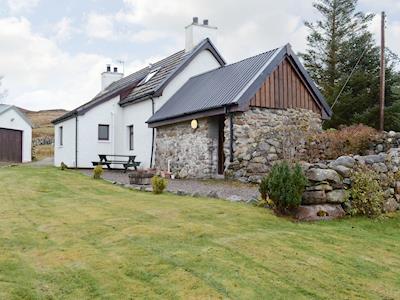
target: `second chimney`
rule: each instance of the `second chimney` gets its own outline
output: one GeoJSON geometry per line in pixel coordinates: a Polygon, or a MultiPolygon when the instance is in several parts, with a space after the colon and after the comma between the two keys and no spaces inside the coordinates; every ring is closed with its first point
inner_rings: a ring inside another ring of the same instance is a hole
{"type": "Polygon", "coordinates": [[[114,82],[120,80],[122,77],[123,79],[123,74],[118,72],[118,68],[116,67],[113,68],[113,72],[111,72],[111,65],[108,64],[106,67],[106,71],[101,74],[101,88],[103,92],[108,86],[114,82]]]}
{"type": "Polygon", "coordinates": [[[202,41],[208,37],[213,43],[217,43],[217,27],[209,26],[209,20],[205,19],[202,24],[199,24],[198,17],[193,17],[193,22],[189,25],[185,27],[186,34],[185,47],[185,51],[188,52],[190,51],[202,41]]]}

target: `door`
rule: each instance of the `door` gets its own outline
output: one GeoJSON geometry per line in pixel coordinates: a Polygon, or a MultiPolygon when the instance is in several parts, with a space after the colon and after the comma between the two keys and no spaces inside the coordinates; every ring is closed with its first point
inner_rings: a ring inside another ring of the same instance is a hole
{"type": "Polygon", "coordinates": [[[219,175],[223,175],[224,173],[224,164],[225,160],[224,149],[224,140],[225,142],[224,133],[224,128],[225,118],[226,117],[223,116],[219,117],[218,128],[218,173],[219,175]]]}
{"type": "Polygon", "coordinates": [[[0,161],[11,162],[22,162],[22,131],[0,128],[0,161]]]}

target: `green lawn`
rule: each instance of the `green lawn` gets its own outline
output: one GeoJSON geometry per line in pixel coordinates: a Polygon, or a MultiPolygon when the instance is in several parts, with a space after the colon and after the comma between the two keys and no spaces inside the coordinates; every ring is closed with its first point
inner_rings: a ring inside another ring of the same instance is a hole
{"type": "Polygon", "coordinates": [[[364,299],[400,299],[400,214],[381,221],[373,221],[361,218],[319,223],[297,223],[275,216],[265,209],[219,200],[173,196],[168,194],[157,196],[151,194],[127,190],[101,181],[96,181],[73,171],[62,171],[52,168],[14,167],[0,169],[0,299],[128,299],[132,298],[187,299],[209,299],[220,298],[243,299],[308,299],[312,298],[329,299],[357,298],[364,299]]]}

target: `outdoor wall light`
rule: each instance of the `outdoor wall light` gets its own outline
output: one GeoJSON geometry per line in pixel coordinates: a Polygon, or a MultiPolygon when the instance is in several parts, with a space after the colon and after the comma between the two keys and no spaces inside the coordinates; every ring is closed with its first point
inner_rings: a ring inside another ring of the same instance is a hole
{"type": "Polygon", "coordinates": [[[198,127],[198,121],[195,119],[191,121],[191,125],[192,129],[197,129],[198,127]]]}

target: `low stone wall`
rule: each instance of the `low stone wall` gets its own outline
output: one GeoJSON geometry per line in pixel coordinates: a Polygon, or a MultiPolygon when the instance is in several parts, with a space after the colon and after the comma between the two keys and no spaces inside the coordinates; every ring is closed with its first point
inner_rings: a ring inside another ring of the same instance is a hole
{"type": "Polygon", "coordinates": [[[399,170],[400,166],[400,148],[392,148],[387,153],[383,152],[376,154],[361,156],[357,155],[353,156],[342,156],[333,161],[329,161],[313,164],[302,162],[302,166],[309,181],[309,185],[303,195],[302,203],[297,216],[300,220],[315,220],[336,218],[345,215],[344,208],[352,202],[347,202],[346,191],[352,186],[351,176],[352,172],[362,165],[374,171],[379,174],[378,180],[384,192],[385,201],[383,209],[387,212],[396,211],[400,206],[400,182],[396,181],[396,174],[399,170]]]}
{"type": "Polygon", "coordinates": [[[209,178],[215,175],[217,166],[217,152],[218,140],[212,135],[210,125],[212,125],[210,119],[205,118],[198,120],[198,129],[192,129],[189,121],[161,127],[157,128],[156,135],[156,144],[155,167],[161,170],[168,170],[168,161],[170,161],[171,172],[181,178],[209,178]]]}
{"type": "Polygon", "coordinates": [[[226,176],[244,182],[259,182],[264,175],[268,172],[275,161],[283,159],[304,158],[305,148],[307,139],[310,135],[321,131],[322,129],[320,116],[312,111],[304,109],[274,109],[252,108],[244,113],[236,113],[233,118],[234,140],[233,146],[234,154],[234,161],[230,163],[230,121],[228,117],[225,122],[225,139],[224,150],[226,159],[225,164],[226,168],[225,172],[226,176]]]}

